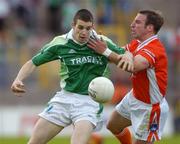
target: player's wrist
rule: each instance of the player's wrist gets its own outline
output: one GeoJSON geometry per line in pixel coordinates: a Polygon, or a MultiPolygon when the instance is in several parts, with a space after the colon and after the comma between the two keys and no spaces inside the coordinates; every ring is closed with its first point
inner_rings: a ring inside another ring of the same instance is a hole
{"type": "Polygon", "coordinates": [[[112,52],[109,48],[105,48],[107,49],[101,54],[107,57],[109,57],[112,52]]]}

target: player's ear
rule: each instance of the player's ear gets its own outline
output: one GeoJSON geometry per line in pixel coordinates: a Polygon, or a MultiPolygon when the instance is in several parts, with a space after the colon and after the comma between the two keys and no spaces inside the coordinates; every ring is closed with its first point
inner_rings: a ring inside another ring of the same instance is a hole
{"type": "Polygon", "coordinates": [[[72,27],[73,29],[75,27],[75,23],[73,21],[71,25],[72,27]]]}
{"type": "Polygon", "coordinates": [[[147,27],[148,31],[154,31],[154,26],[151,24],[150,23],[147,27]]]}
{"type": "Polygon", "coordinates": [[[92,29],[95,29],[95,25],[93,23],[92,25],[92,29]]]}

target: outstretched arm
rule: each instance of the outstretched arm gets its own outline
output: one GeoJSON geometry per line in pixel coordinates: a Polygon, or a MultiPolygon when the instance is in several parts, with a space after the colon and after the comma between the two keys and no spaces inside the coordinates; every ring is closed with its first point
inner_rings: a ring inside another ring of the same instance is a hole
{"type": "Polygon", "coordinates": [[[19,96],[23,96],[20,94],[25,93],[25,88],[23,82],[23,80],[27,77],[33,72],[36,67],[33,63],[32,60],[27,61],[24,65],[23,65],[14,81],[12,84],[11,89],[15,95],[19,96]]]}
{"type": "Polygon", "coordinates": [[[98,53],[107,56],[110,61],[114,63],[120,68],[123,70],[130,72],[134,71],[133,70],[133,56],[130,52],[126,51],[125,53],[120,55],[110,50],[107,46],[106,42],[101,39],[102,40],[100,40],[96,38],[90,38],[88,43],[88,47],[89,47],[98,53]]]}

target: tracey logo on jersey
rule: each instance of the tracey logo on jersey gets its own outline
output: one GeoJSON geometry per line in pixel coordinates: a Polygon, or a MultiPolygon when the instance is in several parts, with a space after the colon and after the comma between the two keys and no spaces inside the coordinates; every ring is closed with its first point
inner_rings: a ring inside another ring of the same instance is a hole
{"type": "Polygon", "coordinates": [[[83,57],[71,59],[70,61],[71,61],[73,65],[79,64],[90,63],[101,65],[103,65],[102,56],[95,56],[97,57],[93,56],[83,56],[83,57]]]}

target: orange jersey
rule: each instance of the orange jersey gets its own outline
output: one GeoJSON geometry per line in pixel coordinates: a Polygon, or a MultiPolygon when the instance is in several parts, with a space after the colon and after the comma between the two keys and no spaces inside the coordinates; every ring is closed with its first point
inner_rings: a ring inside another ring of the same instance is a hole
{"type": "Polygon", "coordinates": [[[137,40],[133,40],[130,44],[126,45],[126,49],[133,53],[134,56],[139,55],[140,55],[147,59],[150,65],[149,68],[143,70],[135,73],[133,73],[132,77],[133,89],[133,93],[135,97],[139,100],[149,104],[152,104],[159,103],[165,95],[167,87],[167,76],[168,78],[167,69],[167,57],[164,46],[162,44],[156,35],[151,37],[145,41],[141,43],[137,40]]]}

